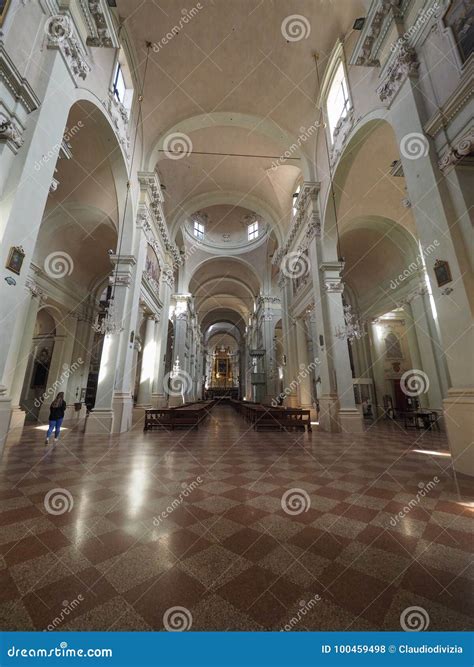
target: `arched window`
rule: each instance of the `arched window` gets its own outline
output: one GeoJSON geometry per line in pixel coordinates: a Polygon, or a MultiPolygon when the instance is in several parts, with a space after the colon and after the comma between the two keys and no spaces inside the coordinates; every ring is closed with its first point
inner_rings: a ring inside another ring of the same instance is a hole
{"type": "Polygon", "coordinates": [[[293,199],[292,212],[293,218],[295,215],[297,210],[296,206],[296,202],[301,189],[301,184],[299,184],[295,191],[293,195],[293,199]]]}
{"type": "Polygon", "coordinates": [[[258,221],[254,221],[248,225],[248,240],[250,241],[255,239],[258,238],[259,232],[259,226],[258,221]]]}
{"type": "Polygon", "coordinates": [[[385,339],[386,353],[386,357],[389,359],[403,359],[403,354],[401,348],[400,342],[397,336],[393,333],[388,333],[385,339]]]}
{"type": "Polygon", "coordinates": [[[197,219],[194,219],[193,225],[193,229],[194,235],[198,240],[203,240],[204,238],[205,232],[205,228],[203,223],[198,221],[197,219]]]}
{"type": "Polygon", "coordinates": [[[118,54],[114,67],[111,85],[111,90],[114,97],[127,111],[131,109],[134,89],[129,65],[123,48],[120,48],[118,54]]]}
{"type": "Polygon", "coordinates": [[[328,127],[331,139],[332,141],[334,137],[334,131],[338,123],[341,119],[346,117],[351,107],[349,92],[343,61],[340,59],[330,85],[326,100],[326,110],[328,122],[328,127]]]}

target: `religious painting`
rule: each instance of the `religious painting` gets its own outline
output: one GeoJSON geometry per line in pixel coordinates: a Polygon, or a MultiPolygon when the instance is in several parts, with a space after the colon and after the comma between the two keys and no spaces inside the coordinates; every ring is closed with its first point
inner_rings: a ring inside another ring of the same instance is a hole
{"type": "Polygon", "coordinates": [[[6,264],[6,268],[19,276],[25,255],[22,247],[18,246],[19,247],[11,247],[6,264]]]}
{"type": "Polygon", "coordinates": [[[434,271],[439,288],[446,284],[452,281],[452,278],[449,265],[447,261],[437,260],[434,266],[434,271]]]}
{"type": "Polygon", "coordinates": [[[403,355],[401,347],[400,342],[396,334],[392,333],[388,333],[385,339],[386,355],[387,359],[403,359],[403,355]]]}
{"type": "Polygon", "coordinates": [[[444,17],[444,24],[451,29],[459,51],[462,62],[465,62],[474,51],[474,2],[471,0],[453,0],[444,17]]]}
{"type": "Polygon", "coordinates": [[[145,272],[148,279],[153,282],[157,284],[159,283],[160,271],[158,259],[154,250],[150,244],[147,248],[147,253],[145,265],[145,272]]]}
{"type": "Polygon", "coordinates": [[[6,14],[11,0],[0,0],[0,27],[3,25],[6,14]]]}
{"type": "Polygon", "coordinates": [[[220,358],[216,359],[216,374],[220,377],[227,377],[228,361],[227,359],[218,359],[220,358]]]}

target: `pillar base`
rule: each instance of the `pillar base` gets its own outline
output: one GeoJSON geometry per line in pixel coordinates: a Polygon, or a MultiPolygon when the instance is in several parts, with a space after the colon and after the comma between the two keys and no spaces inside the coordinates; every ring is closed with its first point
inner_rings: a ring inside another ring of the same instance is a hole
{"type": "Polygon", "coordinates": [[[18,406],[12,408],[9,430],[23,428],[25,423],[26,416],[26,412],[18,406]]]}
{"type": "Polygon", "coordinates": [[[362,415],[358,409],[354,408],[355,409],[340,409],[338,417],[340,425],[340,431],[345,432],[357,433],[364,432],[363,421],[362,415]]]}
{"type": "Polygon", "coordinates": [[[132,414],[132,424],[135,426],[137,423],[142,422],[142,426],[144,424],[145,412],[146,409],[151,409],[152,405],[148,406],[137,405],[133,407],[132,414]]]}
{"type": "Polygon", "coordinates": [[[133,400],[131,394],[125,393],[114,393],[112,407],[114,416],[112,433],[122,433],[131,429],[132,427],[133,400]]]}
{"type": "Polygon", "coordinates": [[[105,410],[95,409],[87,415],[84,431],[86,435],[108,435],[112,432],[114,420],[114,414],[112,410],[105,410]]]}
{"type": "Polygon", "coordinates": [[[337,395],[328,395],[322,396],[319,400],[320,407],[319,424],[321,430],[329,432],[364,432],[363,419],[359,411],[356,407],[352,408],[340,408],[337,395]]]}
{"type": "Polygon", "coordinates": [[[10,428],[11,416],[11,398],[5,395],[2,391],[5,392],[5,388],[0,385],[0,456],[2,454],[6,438],[8,434],[10,428]]]}
{"type": "Polygon", "coordinates": [[[338,420],[339,404],[337,396],[326,395],[319,398],[320,413],[319,416],[319,426],[322,431],[329,432],[340,432],[341,428],[338,420]]]}
{"type": "Polygon", "coordinates": [[[68,426],[68,428],[74,428],[78,430],[83,430],[84,428],[87,410],[85,405],[81,403],[81,408],[77,411],[74,404],[72,404],[67,406],[63,422],[65,426],[68,426]]]}
{"type": "Polygon", "coordinates": [[[168,406],[171,407],[178,407],[184,404],[185,400],[182,396],[174,396],[170,395],[168,399],[168,406]]]}
{"type": "Polygon", "coordinates": [[[454,470],[459,473],[474,476],[474,445],[473,441],[474,425],[474,388],[452,388],[448,390],[448,396],[443,402],[445,427],[447,432],[454,470]]]}
{"type": "Polygon", "coordinates": [[[166,394],[152,394],[152,407],[155,408],[160,408],[167,407],[168,403],[166,394]]]}

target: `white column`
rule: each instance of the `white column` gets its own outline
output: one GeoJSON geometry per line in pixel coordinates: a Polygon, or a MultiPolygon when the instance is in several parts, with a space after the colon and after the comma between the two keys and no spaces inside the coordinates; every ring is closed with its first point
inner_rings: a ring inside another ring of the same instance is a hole
{"type": "Polygon", "coordinates": [[[298,318],[295,325],[297,346],[298,368],[298,392],[300,407],[306,410],[313,410],[311,386],[311,377],[310,372],[307,339],[304,320],[303,318],[298,318]]]}
{"type": "Polygon", "coordinates": [[[23,290],[28,273],[54,172],[57,155],[45,162],[42,158],[53,149],[58,152],[66,125],[67,117],[74,95],[74,84],[59,51],[49,51],[42,64],[44,79],[47,83],[41,105],[34,115],[28,118],[28,130],[24,135],[25,142],[11,162],[6,156],[8,169],[0,155],[0,191],[2,195],[0,203],[0,263],[4,268],[11,248],[22,245],[25,256],[20,275],[16,275],[5,269],[4,274],[14,278],[15,283],[9,284],[3,279],[0,283],[0,321],[2,325],[0,344],[0,451],[9,427],[11,409],[10,384],[17,357],[17,343],[22,337],[22,322],[18,315],[23,298],[23,290]],[[42,165],[40,169],[34,167],[38,164],[42,165]]]}
{"type": "Polygon", "coordinates": [[[160,298],[163,305],[159,322],[157,328],[157,350],[155,360],[155,368],[152,392],[152,403],[153,407],[164,407],[167,402],[167,397],[164,386],[165,364],[167,349],[170,303],[173,286],[173,276],[171,267],[165,267],[161,276],[160,293],[160,298]]]}
{"type": "Polygon", "coordinates": [[[156,317],[152,314],[146,315],[145,336],[143,347],[140,372],[140,381],[137,399],[137,406],[142,407],[151,407],[152,403],[151,396],[156,354],[156,334],[157,324],[156,317]]]}
{"type": "Polygon", "coordinates": [[[294,328],[294,322],[289,313],[291,284],[289,280],[286,276],[281,275],[278,283],[281,290],[281,301],[282,337],[282,341],[285,357],[285,363],[283,367],[283,382],[284,386],[283,391],[285,395],[284,404],[288,407],[296,407],[298,403],[298,398],[296,388],[297,363],[296,344],[294,328]]]}
{"type": "Polygon", "coordinates": [[[41,293],[28,290],[29,298],[27,305],[26,319],[23,320],[23,331],[16,361],[14,374],[11,385],[12,417],[10,425],[10,429],[23,427],[26,414],[20,407],[20,400],[31,350],[32,343],[36,322],[38,310],[41,303],[41,293]]]}
{"type": "MultiPolygon", "coordinates": [[[[474,448],[472,444],[472,434],[474,430],[474,355],[465,352],[473,349],[472,328],[472,312],[469,296],[472,291],[472,275],[469,269],[468,249],[463,245],[452,200],[444,178],[438,167],[436,151],[426,138],[427,151],[416,159],[411,159],[401,150],[401,158],[409,197],[415,221],[417,234],[423,247],[429,246],[435,239],[438,243],[436,256],[427,260],[427,268],[437,312],[442,346],[445,354],[451,385],[448,391],[448,397],[444,400],[445,420],[455,470],[462,473],[474,475],[474,448]],[[448,262],[453,281],[438,288],[434,267],[435,259],[448,262]]],[[[414,133],[423,136],[424,101],[415,81],[407,77],[391,100],[390,117],[399,145],[406,141],[407,136],[414,133]]]]}
{"type": "MultiPolygon", "coordinates": [[[[114,303],[117,319],[124,329],[121,333],[105,335],[103,344],[95,405],[93,410],[87,417],[85,432],[89,434],[104,434],[114,432],[122,432],[131,428],[132,414],[131,374],[125,367],[125,360],[130,357],[130,371],[133,353],[133,341],[131,341],[131,322],[136,320],[136,309],[132,320],[131,316],[133,296],[131,288],[132,282],[132,270],[135,263],[134,257],[121,257],[119,263],[114,298],[114,303]]],[[[117,262],[118,258],[114,256],[113,260],[117,262]]],[[[136,308],[138,308],[138,296],[136,308]]]]}

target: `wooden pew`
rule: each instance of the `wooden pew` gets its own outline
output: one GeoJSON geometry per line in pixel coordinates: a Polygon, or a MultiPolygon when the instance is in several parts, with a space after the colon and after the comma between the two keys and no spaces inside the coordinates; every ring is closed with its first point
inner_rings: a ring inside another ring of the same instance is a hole
{"type": "Polygon", "coordinates": [[[144,431],[151,430],[154,428],[164,428],[172,430],[176,427],[198,428],[200,424],[208,418],[215,401],[200,401],[169,408],[145,409],[145,418],[144,431]]]}

